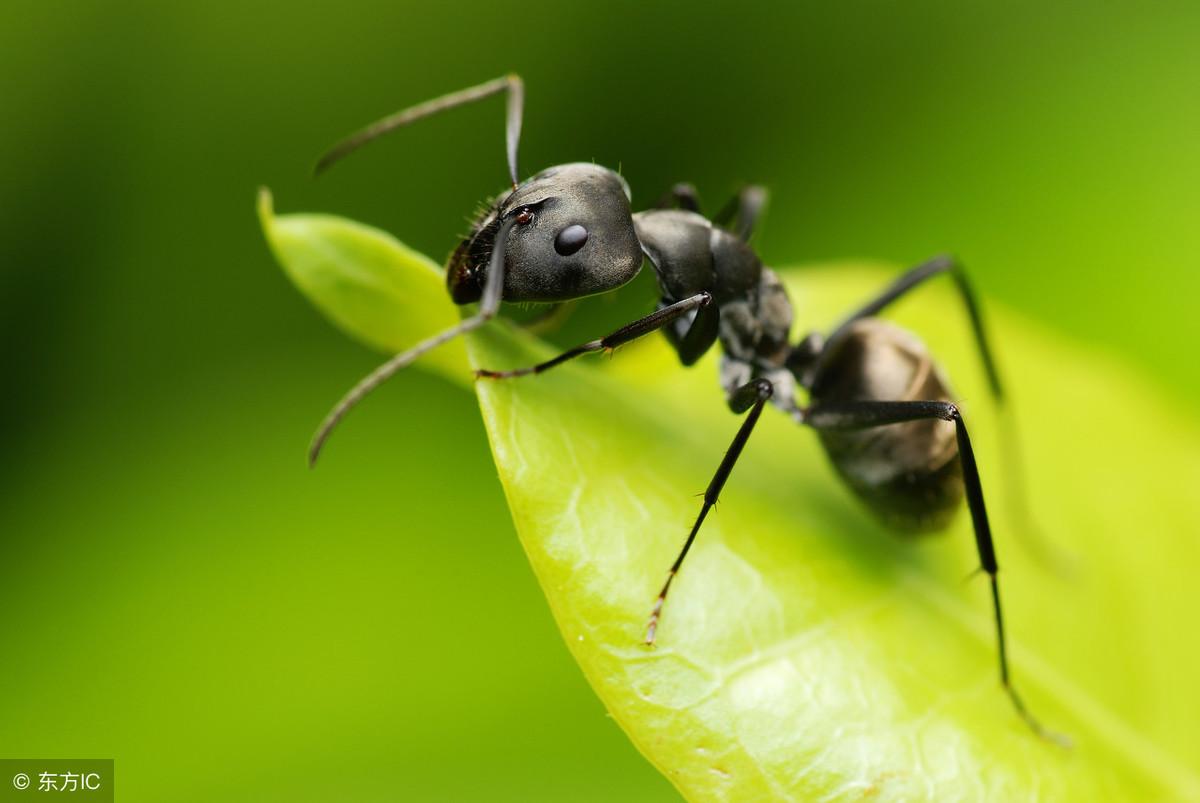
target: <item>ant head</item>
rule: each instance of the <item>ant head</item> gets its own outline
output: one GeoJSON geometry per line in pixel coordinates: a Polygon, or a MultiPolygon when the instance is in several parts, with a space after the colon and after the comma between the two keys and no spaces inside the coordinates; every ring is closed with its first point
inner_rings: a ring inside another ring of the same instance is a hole
{"type": "Polygon", "coordinates": [[[546,169],[519,185],[487,214],[451,256],[447,268],[447,286],[455,303],[462,304],[480,300],[495,238],[503,220],[515,220],[505,243],[504,301],[561,301],[611,291],[631,280],[639,270],[644,256],[632,222],[628,185],[616,172],[593,164],[575,163],[546,169]]]}

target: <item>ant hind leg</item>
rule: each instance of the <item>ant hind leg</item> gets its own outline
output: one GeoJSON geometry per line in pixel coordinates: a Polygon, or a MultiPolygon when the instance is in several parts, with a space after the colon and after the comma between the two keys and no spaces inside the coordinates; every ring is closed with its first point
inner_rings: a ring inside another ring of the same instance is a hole
{"type": "Polygon", "coordinates": [[[998,563],[984,499],[979,472],[965,423],[957,407],[948,401],[853,401],[817,405],[806,411],[803,422],[818,430],[859,430],[918,420],[940,419],[954,423],[966,498],[972,521],[981,568],[989,577],[996,633],[1001,682],[1018,714],[1038,736],[1064,746],[1070,745],[1069,739],[1046,728],[1030,712],[1012,682],[998,582],[998,563]]]}

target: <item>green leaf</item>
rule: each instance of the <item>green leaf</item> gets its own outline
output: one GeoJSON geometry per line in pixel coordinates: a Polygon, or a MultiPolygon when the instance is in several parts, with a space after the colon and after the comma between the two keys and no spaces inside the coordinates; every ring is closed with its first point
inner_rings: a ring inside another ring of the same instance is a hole
{"type": "MultiPolygon", "coordinates": [[[[1002,309],[987,309],[1012,391],[1033,511],[1054,547],[1072,558],[1069,574],[1038,561],[1005,494],[1014,430],[992,408],[956,297],[936,285],[897,305],[895,318],[921,334],[952,376],[976,445],[996,534],[1016,682],[1033,711],[1076,742],[1068,751],[1039,740],[1019,721],[999,685],[986,583],[963,581],[978,563],[965,513],[942,535],[906,541],[878,525],[837,481],[811,432],[768,410],[671,592],[654,650],[640,644],[650,606],[698,508],[698,499],[739,423],[723,406],[712,354],[692,371],[682,369],[658,336],[623,348],[613,360],[581,359],[538,377],[476,384],[487,431],[517,530],[568,646],[595,690],[638,748],[692,800],[823,799],[1200,800],[1197,748],[1200,590],[1192,571],[1200,562],[1200,436],[1187,413],[1153,392],[1134,371],[1002,309]]],[[[453,321],[453,309],[422,261],[383,234],[332,217],[271,217],[268,207],[263,221],[278,255],[299,286],[346,329],[393,351],[453,321]],[[349,277],[359,301],[351,308],[339,274],[349,277]],[[360,281],[366,253],[375,284],[360,281]],[[390,289],[371,303],[369,285],[390,289]]],[[[801,326],[825,329],[895,273],[877,266],[845,264],[783,272],[801,326]]],[[[498,322],[469,339],[471,364],[492,369],[525,365],[553,353],[548,344],[498,322]]]]}
{"type": "MultiPolygon", "coordinates": [[[[386,352],[396,353],[422,335],[452,326],[458,319],[458,313],[446,294],[442,269],[426,256],[408,248],[388,234],[377,229],[334,216],[313,214],[274,215],[271,193],[265,187],[259,191],[258,214],[269,246],[289,277],[318,308],[348,334],[374,348],[386,352]]],[[[470,376],[463,343],[452,343],[428,355],[422,364],[458,382],[470,376]]]]}

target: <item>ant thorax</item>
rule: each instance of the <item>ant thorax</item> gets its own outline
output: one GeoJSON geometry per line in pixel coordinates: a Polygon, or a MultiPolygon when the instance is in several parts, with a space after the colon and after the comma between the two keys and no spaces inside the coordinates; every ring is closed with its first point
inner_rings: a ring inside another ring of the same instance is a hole
{"type": "MultiPolygon", "coordinates": [[[[711,291],[717,314],[712,338],[720,342],[723,352],[721,383],[727,395],[759,375],[770,379],[778,388],[772,402],[790,412],[795,406],[795,382],[786,365],[792,349],[788,339],[792,321],[792,308],[783,285],[773,271],[764,267],[754,250],[734,233],[718,227],[700,214],[684,210],[648,210],[634,215],[634,222],[643,248],[654,267],[664,305],[701,291],[711,291]]],[[[703,310],[698,310],[665,330],[686,364],[691,362],[682,345],[703,310]]]]}

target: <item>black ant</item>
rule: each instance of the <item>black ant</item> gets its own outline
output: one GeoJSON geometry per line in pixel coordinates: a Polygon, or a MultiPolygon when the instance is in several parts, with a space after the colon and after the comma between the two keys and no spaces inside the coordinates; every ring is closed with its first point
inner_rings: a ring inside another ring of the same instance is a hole
{"type": "Polygon", "coordinates": [[[308,457],[313,464],[333,428],[365,395],[421,355],[455,337],[478,328],[498,314],[501,301],[557,303],[615,290],[633,279],[647,258],[654,270],[662,297],[655,312],[540,364],[510,370],[477,370],[476,377],[499,380],[543,372],[581,355],[610,349],[661,329],[687,367],[721,342],[720,381],[731,411],[747,414],[704,494],[701,509],[651,610],[644,642],[653,646],[667,594],[707,514],[716,502],[768,401],[817,433],[837,472],[868,507],[893,526],[914,532],[944,528],[966,495],[982,571],[989,576],[997,638],[1001,681],[1019,715],[1038,735],[1062,742],[1063,738],[1045,729],[1026,708],[1011,681],[997,578],[998,566],[978,470],[965,422],[930,354],[915,335],[875,317],[898,298],[934,276],[949,274],[967,310],[993,396],[1002,399],[1002,387],[985,333],[979,306],[960,263],[944,255],[912,268],[825,336],[813,332],[794,345],[789,340],[793,312],[783,285],[747,243],[766,196],[760,187],[747,187],[712,220],[701,215],[694,188],[677,184],[654,209],[631,213],[629,186],[618,173],[595,164],[573,163],[549,168],[520,183],[517,156],[525,91],[520,77],[510,75],[409,108],[377,122],[335,145],[317,164],[317,173],[369,141],[424,117],[500,93],[507,93],[506,151],[512,189],[489,206],[447,261],[447,287],[455,304],[480,303],[476,314],[387,361],[355,386],[330,412],[314,437],[308,457]],[[798,404],[797,389],[807,391],[809,404],[798,404]]]}

